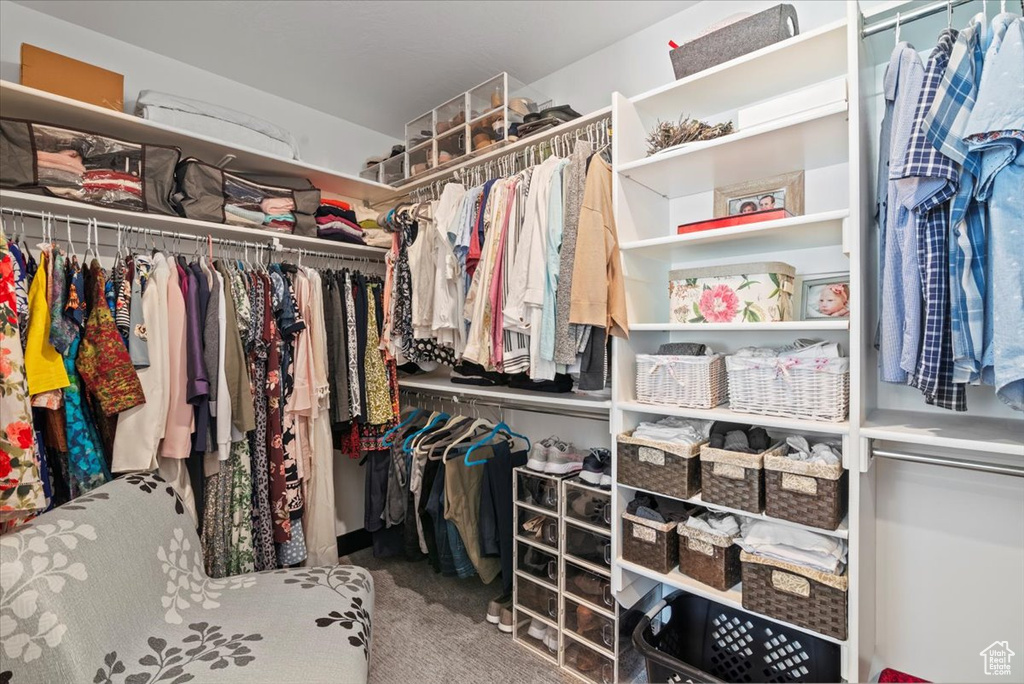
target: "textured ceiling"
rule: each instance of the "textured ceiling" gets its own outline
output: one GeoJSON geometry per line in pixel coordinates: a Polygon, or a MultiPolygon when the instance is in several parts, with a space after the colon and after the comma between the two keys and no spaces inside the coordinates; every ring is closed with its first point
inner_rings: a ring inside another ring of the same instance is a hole
{"type": "Polygon", "coordinates": [[[626,36],[697,3],[690,1],[445,1],[325,1],[251,2],[194,0],[131,2],[120,0],[19,0],[22,5],[396,137],[403,137],[404,123],[455,95],[504,70],[526,83],[533,82],[626,36]]]}

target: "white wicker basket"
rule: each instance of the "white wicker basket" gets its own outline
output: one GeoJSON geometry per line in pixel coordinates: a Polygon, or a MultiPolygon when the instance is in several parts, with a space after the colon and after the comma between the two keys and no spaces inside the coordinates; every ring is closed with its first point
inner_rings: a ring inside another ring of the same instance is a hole
{"type": "Polygon", "coordinates": [[[727,356],[726,361],[730,394],[730,408],[735,411],[756,414],[800,418],[823,421],[838,422],[847,419],[849,407],[849,358],[768,358],[727,356]]]}
{"type": "Polygon", "coordinates": [[[661,404],[694,408],[712,408],[728,400],[728,390],[724,357],[718,354],[707,356],[689,356],[638,354],[637,359],[636,386],[637,401],[644,403],[661,404]]]}

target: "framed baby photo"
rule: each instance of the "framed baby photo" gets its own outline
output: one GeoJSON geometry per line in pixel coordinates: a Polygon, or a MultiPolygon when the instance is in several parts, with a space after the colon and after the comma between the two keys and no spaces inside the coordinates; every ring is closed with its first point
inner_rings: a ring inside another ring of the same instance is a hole
{"type": "Polygon", "coordinates": [[[802,215],[804,211],[804,171],[798,171],[777,176],[739,183],[714,189],[714,214],[715,218],[762,212],[774,212],[783,211],[792,216],[802,215]]]}
{"type": "Polygon", "coordinates": [[[801,304],[802,320],[820,320],[829,319],[840,320],[849,318],[850,296],[849,273],[838,273],[818,277],[802,279],[801,304]]]}

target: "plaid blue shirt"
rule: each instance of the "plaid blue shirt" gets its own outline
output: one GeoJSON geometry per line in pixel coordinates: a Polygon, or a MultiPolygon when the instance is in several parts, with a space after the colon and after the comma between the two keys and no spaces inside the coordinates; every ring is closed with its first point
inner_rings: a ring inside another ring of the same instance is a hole
{"type": "Polygon", "coordinates": [[[924,323],[919,359],[911,384],[921,389],[927,403],[959,411],[966,411],[965,387],[953,382],[953,358],[949,303],[949,208],[947,204],[958,191],[959,170],[953,161],[929,141],[926,132],[926,118],[937,96],[958,31],[948,29],[942,32],[927,62],[921,94],[915,114],[915,122],[901,178],[915,180],[909,206],[913,211],[917,229],[917,253],[921,276],[921,288],[924,305],[924,323]]]}
{"type": "Polygon", "coordinates": [[[984,341],[986,246],[985,208],[975,199],[975,186],[980,170],[981,152],[970,150],[964,139],[968,122],[975,105],[984,59],[983,39],[985,24],[972,21],[959,35],[952,49],[948,64],[942,76],[935,99],[925,117],[925,133],[932,145],[952,160],[962,165],[957,194],[953,201],[950,218],[949,263],[950,295],[950,320],[954,363],[953,380],[958,383],[979,382],[984,341]]]}

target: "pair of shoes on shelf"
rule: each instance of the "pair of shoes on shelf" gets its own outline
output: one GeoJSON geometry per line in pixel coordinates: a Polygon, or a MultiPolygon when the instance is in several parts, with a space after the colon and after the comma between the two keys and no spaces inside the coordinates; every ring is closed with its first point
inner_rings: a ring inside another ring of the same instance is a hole
{"type": "Polygon", "coordinates": [[[611,473],[611,454],[608,449],[598,448],[593,448],[583,461],[581,471],[579,476],[581,480],[589,484],[602,487],[610,487],[612,482],[611,473]]]}
{"type": "Polygon", "coordinates": [[[555,437],[549,437],[535,444],[531,448],[526,467],[532,470],[554,475],[565,475],[579,472],[583,467],[584,456],[576,451],[574,445],[559,440],[555,437]]]}

